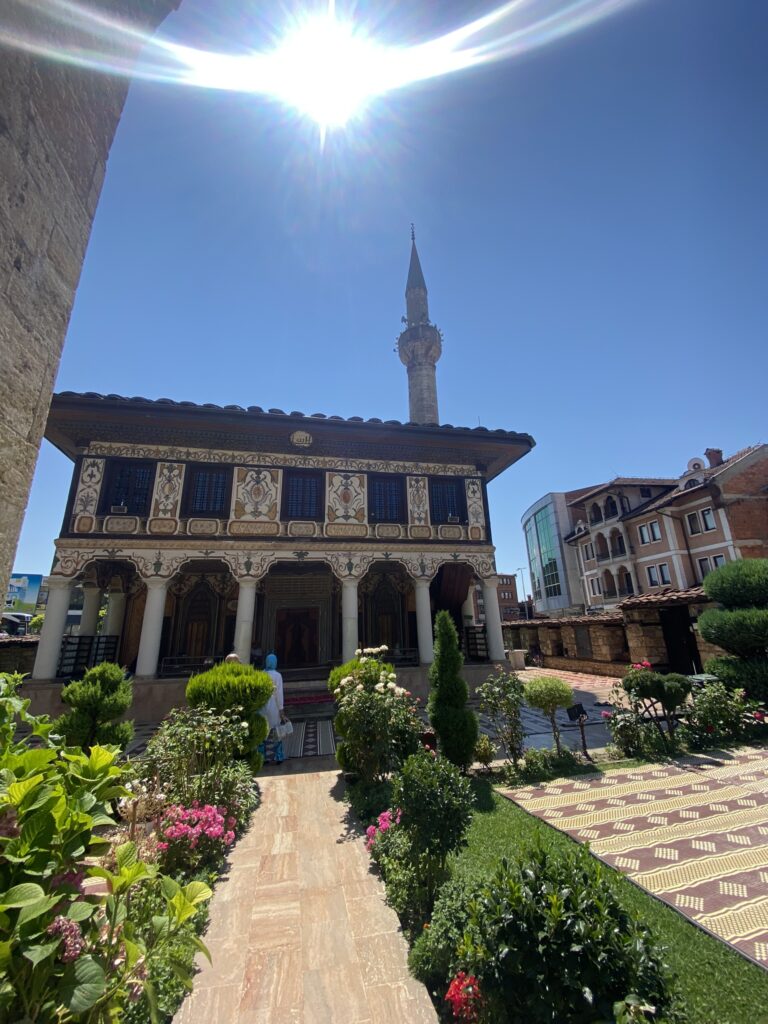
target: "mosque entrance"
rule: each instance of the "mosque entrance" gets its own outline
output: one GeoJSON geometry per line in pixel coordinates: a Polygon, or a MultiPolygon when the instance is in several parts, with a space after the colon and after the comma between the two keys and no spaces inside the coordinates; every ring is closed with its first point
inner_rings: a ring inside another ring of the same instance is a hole
{"type": "Polygon", "coordinates": [[[276,615],[276,625],[275,648],[279,665],[287,669],[316,665],[319,661],[319,631],[320,607],[284,608],[278,609],[276,615]]]}

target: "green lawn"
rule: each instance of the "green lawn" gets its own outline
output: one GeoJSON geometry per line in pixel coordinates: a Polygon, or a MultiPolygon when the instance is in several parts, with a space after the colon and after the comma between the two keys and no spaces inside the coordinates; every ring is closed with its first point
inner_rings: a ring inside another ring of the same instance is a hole
{"type": "MultiPolygon", "coordinates": [[[[621,900],[632,915],[643,921],[653,930],[658,942],[667,948],[667,960],[676,976],[678,985],[688,1016],[688,1024],[768,1024],[768,972],[752,964],[717,940],[704,933],[673,910],[638,888],[618,873],[614,873],[621,900]]],[[[473,781],[478,809],[470,829],[468,846],[456,857],[453,866],[454,874],[466,876],[488,876],[503,855],[510,856],[529,844],[538,836],[546,847],[553,849],[570,848],[572,840],[497,794],[488,780],[478,779],[473,781]]]]}

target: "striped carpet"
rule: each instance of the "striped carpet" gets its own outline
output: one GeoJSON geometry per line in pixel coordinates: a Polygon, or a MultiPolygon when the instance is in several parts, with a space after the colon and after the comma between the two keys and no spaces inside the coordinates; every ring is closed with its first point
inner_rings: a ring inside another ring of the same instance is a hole
{"type": "Polygon", "coordinates": [[[744,749],[683,758],[673,764],[649,765],[599,776],[559,780],[537,787],[526,787],[504,792],[505,796],[533,814],[580,841],[589,842],[592,853],[627,876],[760,965],[768,969],[768,750],[744,749]]]}
{"type": "Polygon", "coordinates": [[[332,718],[310,718],[293,722],[294,729],[292,734],[283,743],[285,758],[293,758],[332,755],[336,752],[336,745],[332,718]]]}

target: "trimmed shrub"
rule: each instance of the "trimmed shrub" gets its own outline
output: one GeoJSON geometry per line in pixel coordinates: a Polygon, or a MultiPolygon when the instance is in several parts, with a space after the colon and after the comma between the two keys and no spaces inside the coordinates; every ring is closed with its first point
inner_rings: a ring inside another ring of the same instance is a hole
{"type": "Polygon", "coordinates": [[[768,650],[768,608],[749,608],[747,609],[729,610],[711,609],[704,612],[699,618],[698,623],[701,634],[709,642],[737,656],[748,659],[765,657],[768,650]]]}
{"type": "Polygon", "coordinates": [[[263,759],[257,748],[266,739],[269,729],[267,721],[261,712],[274,691],[274,685],[267,673],[239,663],[222,663],[201,674],[191,677],[186,688],[186,699],[193,708],[206,707],[216,711],[234,710],[248,726],[247,742],[243,746],[254,770],[258,770],[262,765],[263,759]]]}
{"type": "Polygon", "coordinates": [[[475,761],[479,762],[487,771],[490,771],[490,766],[496,756],[496,750],[494,745],[489,736],[481,733],[475,746],[474,757],[475,761]]]}
{"type": "Polygon", "coordinates": [[[88,750],[95,745],[115,744],[125,749],[134,734],[133,721],[116,721],[131,707],[133,696],[132,685],[123,668],[114,663],[104,662],[87,670],[82,680],[75,681],[64,687],[61,692],[62,699],[72,710],[59,717],[54,724],[55,730],[65,737],[67,744],[88,750]]]}
{"type": "Polygon", "coordinates": [[[476,714],[467,706],[468,686],[460,674],[463,660],[459,647],[458,636],[452,617],[447,611],[439,611],[435,619],[434,661],[429,671],[431,689],[428,705],[429,718],[437,736],[440,752],[460,768],[466,770],[472,762],[475,746],[478,736],[478,723],[476,714]]]}
{"type": "Polygon", "coordinates": [[[745,659],[726,656],[718,656],[708,660],[705,665],[706,672],[716,676],[730,689],[736,689],[743,688],[751,698],[763,702],[768,701],[768,658],[745,659]]]}
{"type": "Polygon", "coordinates": [[[745,702],[743,690],[730,691],[722,682],[714,682],[704,686],[695,692],[686,728],[686,733],[692,748],[701,749],[717,745],[736,742],[745,737],[749,731],[750,709],[745,702]]]}
{"type": "Polygon", "coordinates": [[[573,695],[572,688],[558,677],[538,676],[525,683],[524,690],[525,698],[528,704],[544,712],[549,717],[558,757],[562,756],[562,750],[559,729],[556,722],[556,712],[558,708],[567,708],[573,704],[573,695]]]}
{"type": "Polygon", "coordinates": [[[487,1019],[497,1024],[575,1024],[587,1021],[613,1020],[613,1005],[632,993],[653,1006],[659,1016],[672,1002],[667,970],[647,928],[621,907],[607,871],[581,847],[566,854],[553,855],[539,846],[524,852],[514,864],[503,861],[489,883],[481,885],[470,903],[465,929],[452,970],[459,969],[477,976],[486,1004],[487,1019]]]}
{"type": "Polygon", "coordinates": [[[470,913],[469,905],[481,888],[482,882],[461,877],[450,880],[441,888],[435,904],[430,922],[417,937],[409,953],[408,965],[415,978],[425,984],[433,994],[441,994],[455,970],[458,948],[468,924],[470,913]]]}
{"type": "Polygon", "coordinates": [[[708,597],[730,609],[736,609],[768,606],[768,559],[744,559],[723,565],[706,576],[703,587],[708,597]]]}
{"type": "Polygon", "coordinates": [[[675,673],[663,674],[647,668],[633,668],[622,679],[622,686],[630,699],[634,713],[640,716],[641,726],[650,722],[657,731],[663,750],[666,748],[675,749],[676,712],[685,704],[691,692],[692,684],[688,677],[675,673]],[[666,731],[662,728],[660,717],[666,722],[666,731]],[[658,715],[657,704],[661,706],[663,716],[658,715]]]}

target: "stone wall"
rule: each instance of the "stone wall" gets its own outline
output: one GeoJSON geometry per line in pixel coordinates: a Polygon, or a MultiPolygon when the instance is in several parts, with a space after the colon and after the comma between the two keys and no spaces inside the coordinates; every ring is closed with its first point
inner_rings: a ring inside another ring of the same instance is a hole
{"type": "MultiPolygon", "coordinates": [[[[75,293],[116,127],[122,112],[129,81],[47,61],[16,50],[0,47],[0,350],[4,354],[0,382],[0,594],[6,590],[75,293]]],[[[91,3],[134,22],[138,27],[153,31],[180,0],[102,0],[91,3]]],[[[4,14],[12,29],[43,32],[51,46],[65,48],[68,29],[47,23],[27,6],[15,5],[16,14],[4,14]]]]}
{"type": "Polygon", "coordinates": [[[551,657],[544,656],[544,667],[551,669],[612,677],[624,677],[630,666],[626,663],[606,662],[576,658],[551,657]]]}
{"type": "Polygon", "coordinates": [[[39,638],[35,636],[27,636],[25,637],[14,637],[7,639],[0,639],[0,672],[18,672],[24,674],[30,673],[33,667],[39,638]]]}

